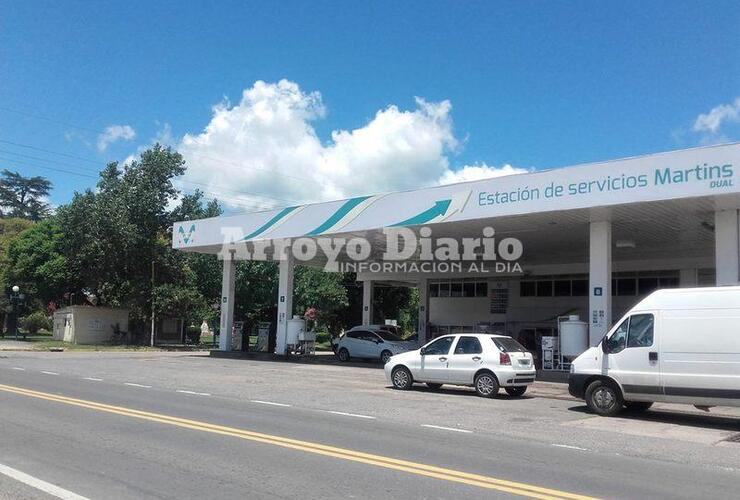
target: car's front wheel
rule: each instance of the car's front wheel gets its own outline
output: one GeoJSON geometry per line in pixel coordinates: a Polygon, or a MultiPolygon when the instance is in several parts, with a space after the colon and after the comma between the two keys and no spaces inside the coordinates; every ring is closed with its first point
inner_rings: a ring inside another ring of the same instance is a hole
{"type": "Polygon", "coordinates": [[[489,372],[483,372],[476,376],[474,383],[474,386],[477,394],[482,397],[491,398],[496,396],[499,390],[499,383],[495,376],[489,372]]]}
{"type": "Polygon", "coordinates": [[[611,382],[604,380],[597,380],[588,385],[585,394],[585,400],[588,407],[593,412],[603,416],[615,416],[621,411],[623,404],[623,400],[619,389],[611,382]]]}
{"type": "Polygon", "coordinates": [[[509,395],[510,396],[515,397],[519,397],[523,395],[526,391],[527,390],[527,386],[516,386],[514,387],[506,387],[505,390],[509,395]]]}
{"type": "Polygon", "coordinates": [[[339,360],[343,362],[345,362],[349,361],[350,357],[349,352],[346,348],[340,348],[337,354],[339,360]]]}
{"type": "Polygon", "coordinates": [[[392,382],[394,388],[400,390],[407,390],[411,388],[413,384],[413,379],[411,373],[406,367],[400,366],[393,369],[391,378],[392,382]]]}
{"type": "Polygon", "coordinates": [[[380,356],[381,363],[384,365],[389,361],[393,354],[388,350],[383,350],[380,356]]]}

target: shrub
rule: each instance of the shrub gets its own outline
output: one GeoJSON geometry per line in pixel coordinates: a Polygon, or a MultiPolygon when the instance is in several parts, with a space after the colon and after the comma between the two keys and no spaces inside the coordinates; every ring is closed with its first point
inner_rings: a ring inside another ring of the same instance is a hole
{"type": "Polygon", "coordinates": [[[331,336],[329,332],[317,332],[316,335],[316,343],[322,344],[323,343],[329,343],[331,340],[331,336]]]}
{"type": "Polygon", "coordinates": [[[186,328],[186,343],[193,344],[199,344],[201,339],[201,329],[200,325],[196,326],[191,325],[186,328]]]}
{"type": "Polygon", "coordinates": [[[29,335],[37,335],[39,331],[43,329],[49,331],[51,331],[53,327],[53,323],[51,318],[47,316],[45,312],[41,311],[36,311],[20,319],[21,321],[21,325],[29,335]]]}

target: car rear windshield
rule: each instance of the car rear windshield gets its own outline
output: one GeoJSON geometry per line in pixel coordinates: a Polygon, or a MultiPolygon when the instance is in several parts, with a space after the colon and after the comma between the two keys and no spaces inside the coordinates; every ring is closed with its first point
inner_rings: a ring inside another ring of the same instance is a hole
{"type": "Polygon", "coordinates": [[[390,332],[383,330],[377,330],[379,331],[374,332],[384,340],[393,342],[394,341],[401,341],[401,339],[397,336],[390,332]]]}
{"type": "Polygon", "coordinates": [[[501,352],[527,352],[525,348],[515,340],[509,337],[492,337],[493,341],[501,352]]]}

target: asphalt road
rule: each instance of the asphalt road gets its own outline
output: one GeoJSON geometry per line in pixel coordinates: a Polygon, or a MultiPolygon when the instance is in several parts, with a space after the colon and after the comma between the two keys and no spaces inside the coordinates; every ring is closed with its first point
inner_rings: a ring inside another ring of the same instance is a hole
{"type": "MultiPolygon", "coordinates": [[[[740,482],[740,446],[723,440],[740,432],[740,418],[707,416],[666,406],[642,417],[605,419],[589,416],[578,402],[537,398],[483,400],[463,390],[397,392],[386,388],[381,371],[372,367],[345,367],[215,359],[190,354],[124,353],[5,353],[0,359],[0,419],[2,423],[0,464],[86,498],[418,498],[565,497],[579,495],[603,498],[736,498],[740,482]]],[[[54,498],[36,488],[0,472],[0,498],[54,498]]]]}

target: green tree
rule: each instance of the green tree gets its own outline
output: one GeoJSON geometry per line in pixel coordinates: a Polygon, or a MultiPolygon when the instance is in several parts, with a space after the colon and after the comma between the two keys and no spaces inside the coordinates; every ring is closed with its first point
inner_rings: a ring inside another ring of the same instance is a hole
{"type": "Polygon", "coordinates": [[[392,286],[376,286],[374,292],[374,298],[373,302],[374,308],[374,322],[384,323],[385,319],[393,319],[397,320],[402,329],[408,333],[416,330],[417,326],[418,312],[418,303],[419,297],[417,289],[404,287],[392,286]]]}
{"type": "Polygon", "coordinates": [[[349,305],[347,290],[345,284],[345,277],[344,273],[325,272],[320,268],[297,266],[295,270],[294,287],[294,300],[296,314],[303,314],[310,306],[317,309],[317,328],[335,333],[343,326],[342,321],[343,317],[342,313],[349,305]]]}
{"type": "Polygon", "coordinates": [[[35,224],[22,232],[10,242],[7,252],[7,263],[4,273],[4,279],[6,283],[20,286],[29,300],[33,302],[37,308],[45,308],[48,302],[60,298],[69,288],[69,283],[74,281],[69,273],[67,258],[61,253],[62,243],[65,236],[56,220],[52,218],[35,224]]]}
{"type": "Polygon", "coordinates": [[[53,186],[49,180],[41,176],[25,177],[19,173],[4,169],[0,175],[0,217],[18,217],[36,221],[46,217],[50,214],[50,206],[44,200],[53,186]]]}
{"type": "Polygon", "coordinates": [[[151,269],[154,262],[155,271],[167,280],[177,259],[170,258],[169,234],[167,230],[170,222],[169,204],[179,195],[172,181],[185,172],[184,161],[179,153],[158,144],[140,154],[140,158],[122,167],[116,162],[109,164],[101,173],[97,191],[88,190],[83,193],[76,193],[72,201],[58,210],[58,219],[65,232],[61,254],[66,255],[75,288],[94,294],[100,304],[128,307],[131,311],[131,331],[144,329],[151,311],[152,289],[151,269]]]}
{"type": "Polygon", "coordinates": [[[11,242],[15,239],[25,230],[32,226],[32,222],[26,219],[16,218],[0,218],[0,330],[2,330],[5,320],[6,310],[9,305],[8,298],[4,292],[6,288],[13,285],[7,280],[8,269],[10,265],[7,254],[11,242]]]}

